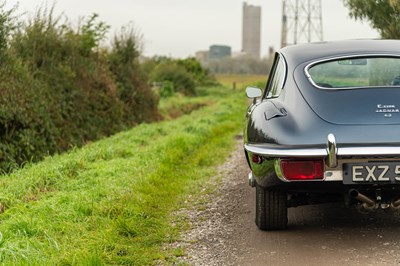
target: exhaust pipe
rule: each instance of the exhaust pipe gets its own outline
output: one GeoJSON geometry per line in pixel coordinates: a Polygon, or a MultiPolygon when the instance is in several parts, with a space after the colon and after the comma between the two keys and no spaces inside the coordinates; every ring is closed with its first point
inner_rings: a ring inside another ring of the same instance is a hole
{"type": "Polygon", "coordinates": [[[392,201],[390,205],[393,209],[400,209],[400,199],[399,199],[392,201]]]}
{"type": "MultiPolygon", "coordinates": [[[[355,189],[351,189],[349,192],[349,196],[355,199],[356,199],[362,203],[362,207],[367,210],[373,210],[377,208],[377,203],[373,200],[367,196],[361,193],[357,190],[355,189]]],[[[399,201],[399,208],[400,206],[400,199],[399,201]]]]}
{"type": "Polygon", "coordinates": [[[361,193],[357,190],[356,189],[352,189],[350,190],[349,191],[349,195],[350,197],[355,199],[362,203],[360,207],[360,211],[364,210],[367,211],[372,211],[378,208],[379,206],[381,209],[385,209],[392,208],[390,209],[400,210],[400,198],[393,200],[390,204],[388,203],[381,203],[383,202],[378,203],[367,196],[361,193]]]}

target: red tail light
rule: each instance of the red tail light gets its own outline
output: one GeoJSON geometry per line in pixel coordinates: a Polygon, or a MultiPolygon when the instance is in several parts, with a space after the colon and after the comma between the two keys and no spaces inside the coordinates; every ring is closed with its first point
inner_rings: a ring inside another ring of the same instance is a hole
{"type": "Polygon", "coordinates": [[[263,160],[261,156],[254,154],[253,154],[252,158],[252,162],[256,164],[261,164],[263,160]]]}
{"type": "Polygon", "coordinates": [[[324,175],[324,169],[322,160],[301,161],[285,160],[281,160],[281,169],[284,176],[287,180],[295,181],[296,180],[319,180],[323,179],[324,175]]]}

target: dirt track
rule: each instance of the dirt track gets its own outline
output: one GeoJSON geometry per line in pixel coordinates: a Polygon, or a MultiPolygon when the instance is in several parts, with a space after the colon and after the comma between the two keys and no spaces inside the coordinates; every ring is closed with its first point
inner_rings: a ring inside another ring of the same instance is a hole
{"type": "Polygon", "coordinates": [[[208,198],[209,202],[204,210],[190,210],[186,211],[192,223],[192,229],[185,234],[182,242],[175,244],[185,246],[188,254],[181,260],[192,265],[338,265],[400,265],[400,215],[396,213],[387,213],[380,211],[376,213],[365,215],[359,213],[355,210],[336,204],[308,206],[289,209],[289,221],[288,230],[283,231],[265,232],[258,230],[254,222],[255,196],[255,190],[247,185],[247,179],[248,169],[244,158],[240,140],[239,139],[237,149],[220,169],[221,180],[215,179],[216,184],[222,183],[221,187],[208,198]]]}

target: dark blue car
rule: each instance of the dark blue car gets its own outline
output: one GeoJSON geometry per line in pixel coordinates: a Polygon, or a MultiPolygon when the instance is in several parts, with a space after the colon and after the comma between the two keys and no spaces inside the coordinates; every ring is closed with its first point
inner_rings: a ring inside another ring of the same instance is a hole
{"type": "Polygon", "coordinates": [[[396,209],[400,208],[400,41],[392,40],[356,40],[352,41],[313,43],[286,47],[276,53],[274,63],[265,89],[246,88],[247,95],[254,100],[247,110],[244,132],[244,144],[245,154],[250,168],[249,181],[250,185],[256,188],[256,225],[263,230],[285,229],[287,225],[287,208],[310,204],[333,202],[342,202],[349,206],[355,206],[362,212],[391,208],[396,209]]]}

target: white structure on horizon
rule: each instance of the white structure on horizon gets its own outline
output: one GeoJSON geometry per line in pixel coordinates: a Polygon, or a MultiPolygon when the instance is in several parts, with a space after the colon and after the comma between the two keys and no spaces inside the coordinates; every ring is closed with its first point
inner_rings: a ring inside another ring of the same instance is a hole
{"type": "Polygon", "coordinates": [[[304,43],[308,43],[314,41],[323,41],[323,35],[322,12],[321,0],[283,0],[282,5],[282,24],[281,43],[281,47],[285,47],[289,45],[304,43]]]}
{"type": "Polygon", "coordinates": [[[245,1],[243,5],[242,43],[242,51],[253,58],[260,59],[261,49],[261,7],[259,6],[248,5],[245,1]]]}

